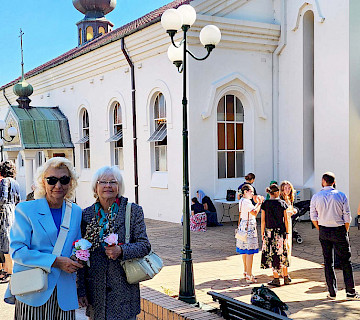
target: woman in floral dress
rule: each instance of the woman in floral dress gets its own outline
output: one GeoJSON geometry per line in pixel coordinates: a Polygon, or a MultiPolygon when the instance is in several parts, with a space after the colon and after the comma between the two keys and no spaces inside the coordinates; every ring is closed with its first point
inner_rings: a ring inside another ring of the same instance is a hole
{"type": "Polygon", "coordinates": [[[259,247],[257,234],[256,219],[257,214],[260,210],[261,204],[264,199],[262,196],[257,196],[255,201],[259,202],[254,206],[251,200],[254,196],[254,190],[252,186],[248,184],[242,186],[241,191],[242,196],[239,202],[239,222],[238,229],[241,231],[247,231],[247,237],[246,242],[236,238],[236,249],[237,253],[241,254],[243,259],[244,271],[244,276],[247,283],[252,283],[256,282],[256,278],[252,274],[253,255],[259,251],[259,247]]]}
{"type": "Polygon", "coordinates": [[[279,199],[279,187],[275,183],[265,190],[270,194],[270,199],[264,202],[261,207],[261,231],[263,242],[262,249],[261,268],[265,269],[268,268],[272,268],[274,279],[267,284],[278,287],[280,286],[279,274],[281,270],[284,277],[284,284],[286,285],[290,284],[287,267],[289,266],[288,253],[286,244],[288,232],[288,223],[286,210],[288,207],[285,201],[279,199]]]}

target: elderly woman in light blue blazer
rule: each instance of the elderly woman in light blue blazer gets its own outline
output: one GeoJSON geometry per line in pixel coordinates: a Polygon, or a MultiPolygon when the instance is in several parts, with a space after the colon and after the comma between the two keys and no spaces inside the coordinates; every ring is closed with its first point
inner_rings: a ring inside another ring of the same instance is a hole
{"type": "MultiPolygon", "coordinates": [[[[75,204],[72,204],[70,225],[62,251],[61,255],[57,256],[52,253],[59,233],[61,223],[65,210],[65,201],[73,198],[75,189],[77,185],[77,175],[70,161],[65,158],[58,157],[51,159],[38,169],[36,181],[35,200],[18,204],[15,211],[15,219],[10,232],[10,253],[14,262],[13,274],[36,267],[41,268],[48,272],[48,288],[44,291],[15,296],[15,316],[15,320],[38,320],[42,319],[51,320],[75,320],[75,310],[78,306],[75,272],[83,265],[70,259],[73,248],[73,242],[81,238],[81,208],[75,204]]],[[[14,298],[8,289],[4,297],[6,302],[14,302],[14,298]]]]}

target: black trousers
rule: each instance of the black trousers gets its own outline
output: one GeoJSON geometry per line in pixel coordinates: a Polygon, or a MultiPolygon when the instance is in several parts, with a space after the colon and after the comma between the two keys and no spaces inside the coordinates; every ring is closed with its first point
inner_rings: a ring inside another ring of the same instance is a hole
{"type": "Polygon", "coordinates": [[[326,282],[328,287],[328,290],[331,296],[335,296],[337,289],[336,277],[335,275],[333,261],[333,251],[338,258],[343,271],[343,275],[345,284],[346,292],[351,294],[355,293],[352,265],[351,264],[351,252],[348,233],[347,232],[345,226],[335,227],[329,227],[319,226],[320,231],[319,234],[319,238],[322,248],[324,258],[326,282]]]}

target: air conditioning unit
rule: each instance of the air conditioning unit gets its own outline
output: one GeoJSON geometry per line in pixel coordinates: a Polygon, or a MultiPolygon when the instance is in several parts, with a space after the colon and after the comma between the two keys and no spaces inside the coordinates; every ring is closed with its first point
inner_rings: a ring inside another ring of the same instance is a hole
{"type": "MultiPolygon", "coordinates": [[[[311,200],[311,189],[309,188],[295,188],[296,192],[295,199],[295,204],[296,206],[296,202],[308,200],[311,200]]],[[[309,221],[310,219],[310,212],[307,212],[307,213],[300,217],[299,216],[299,220],[304,221],[309,221]]]]}
{"type": "Polygon", "coordinates": [[[307,200],[311,200],[311,189],[309,188],[295,188],[296,192],[295,198],[295,202],[307,200]]]}

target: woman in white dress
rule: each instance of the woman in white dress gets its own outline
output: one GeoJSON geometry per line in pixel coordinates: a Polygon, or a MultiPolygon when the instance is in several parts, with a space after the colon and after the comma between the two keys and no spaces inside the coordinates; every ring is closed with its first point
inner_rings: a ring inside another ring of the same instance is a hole
{"type": "Polygon", "coordinates": [[[240,192],[242,196],[239,202],[239,219],[238,230],[247,232],[247,237],[246,242],[236,238],[236,252],[242,255],[244,268],[244,276],[247,283],[252,283],[256,282],[256,278],[254,277],[252,273],[253,255],[259,251],[259,246],[258,242],[257,229],[256,217],[260,209],[261,204],[264,200],[263,196],[258,196],[254,197],[254,190],[252,186],[248,184],[244,184],[241,189],[240,192]],[[252,201],[253,197],[256,202],[256,205],[253,205],[252,201]]]}

